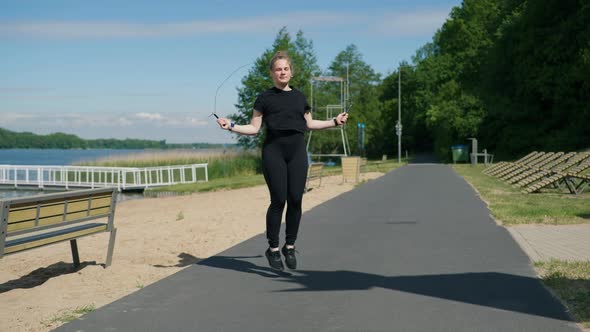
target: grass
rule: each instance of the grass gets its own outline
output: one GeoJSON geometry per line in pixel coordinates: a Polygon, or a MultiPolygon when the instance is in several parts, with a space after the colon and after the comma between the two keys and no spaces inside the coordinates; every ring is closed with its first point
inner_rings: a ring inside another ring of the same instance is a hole
{"type": "Polygon", "coordinates": [[[44,323],[47,324],[60,323],[67,323],[72,321],[86,314],[95,310],[96,309],[94,305],[85,305],[87,306],[78,307],[72,310],[67,310],[56,315],[44,323]]]}
{"type": "MultiPolygon", "coordinates": [[[[454,169],[470,183],[487,203],[494,217],[505,225],[529,224],[529,223],[554,225],[584,223],[590,219],[590,194],[575,195],[553,192],[547,192],[532,194],[526,194],[494,177],[483,174],[483,166],[473,167],[466,165],[453,165],[454,169]]],[[[535,262],[535,266],[543,283],[555,293],[564,303],[575,319],[586,327],[590,329],[590,262],[571,262],[555,260],[547,262],[535,262]]]]}
{"type": "Polygon", "coordinates": [[[517,189],[499,179],[482,173],[484,165],[473,167],[469,165],[453,165],[454,169],[470,183],[487,203],[495,219],[500,221],[507,226],[519,224],[550,224],[554,225],[588,223],[590,219],[590,194],[573,195],[568,193],[550,192],[527,194],[522,193],[517,189]]]}
{"type": "MultiPolygon", "coordinates": [[[[164,192],[187,193],[204,192],[235,189],[256,186],[266,184],[262,174],[244,174],[211,179],[207,182],[175,185],[148,189],[152,192],[164,192]]],[[[385,173],[400,166],[396,161],[390,160],[388,161],[368,161],[366,166],[361,167],[361,172],[378,172],[385,173]]],[[[338,175],[342,174],[342,167],[338,165],[336,166],[324,167],[322,176],[338,175]]]]}
{"type": "Polygon", "coordinates": [[[554,260],[547,262],[536,262],[535,267],[540,271],[540,275],[544,283],[554,291],[558,297],[562,299],[569,310],[577,321],[583,324],[584,327],[590,328],[590,262],[570,262],[554,260]]]}
{"type": "Polygon", "coordinates": [[[397,163],[397,161],[390,159],[391,160],[380,161],[382,160],[374,161],[369,160],[365,166],[362,167],[365,168],[360,170],[363,172],[375,172],[386,173],[403,165],[407,163],[406,159],[402,159],[402,164],[397,163]]]}
{"type": "Polygon", "coordinates": [[[227,189],[235,189],[266,184],[265,183],[263,176],[259,174],[255,175],[245,176],[237,176],[225,178],[211,179],[207,182],[187,184],[180,184],[176,185],[152,188],[148,190],[154,192],[165,192],[188,193],[202,192],[215,191],[227,189]]]}

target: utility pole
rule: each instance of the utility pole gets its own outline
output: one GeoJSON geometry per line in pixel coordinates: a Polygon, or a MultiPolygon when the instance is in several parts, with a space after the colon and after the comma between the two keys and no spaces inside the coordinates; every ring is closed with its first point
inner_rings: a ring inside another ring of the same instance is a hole
{"type": "Polygon", "coordinates": [[[396,132],[398,139],[398,163],[401,163],[401,136],[402,132],[401,113],[401,66],[400,64],[398,71],[398,118],[397,122],[395,126],[396,132]]]}

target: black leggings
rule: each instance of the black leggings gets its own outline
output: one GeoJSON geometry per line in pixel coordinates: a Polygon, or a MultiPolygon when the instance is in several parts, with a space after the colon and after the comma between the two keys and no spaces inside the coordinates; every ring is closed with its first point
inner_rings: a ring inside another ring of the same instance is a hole
{"type": "Polygon", "coordinates": [[[269,246],[275,248],[279,246],[279,237],[281,221],[285,203],[287,203],[286,222],[286,244],[292,245],[296,242],[302,211],[302,199],[306,181],[308,163],[305,142],[303,133],[292,131],[268,131],[262,150],[263,173],[270,193],[271,202],[266,215],[266,232],[269,246]]]}

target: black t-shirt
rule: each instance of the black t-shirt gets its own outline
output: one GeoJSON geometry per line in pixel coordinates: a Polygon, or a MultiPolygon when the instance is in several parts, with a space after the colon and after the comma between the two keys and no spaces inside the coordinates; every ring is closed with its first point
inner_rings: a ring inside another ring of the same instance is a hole
{"type": "Polygon", "coordinates": [[[261,112],[263,115],[263,121],[266,125],[267,130],[293,130],[303,132],[307,131],[306,121],[304,117],[305,113],[310,111],[311,109],[307,102],[305,95],[300,91],[294,88],[289,91],[285,91],[274,87],[265,91],[258,96],[254,104],[254,110],[261,112]]]}

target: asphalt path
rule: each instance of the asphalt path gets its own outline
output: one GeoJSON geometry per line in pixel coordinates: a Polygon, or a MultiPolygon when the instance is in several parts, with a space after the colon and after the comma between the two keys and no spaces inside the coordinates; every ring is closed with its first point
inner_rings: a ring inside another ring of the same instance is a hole
{"type": "MultiPolygon", "coordinates": [[[[421,331],[579,331],[561,304],[547,291],[536,277],[529,259],[505,229],[494,222],[486,206],[471,187],[447,165],[413,164],[402,167],[323,204],[304,214],[297,244],[300,269],[277,273],[269,268],[263,253],[267,244],[263,233],[217,255],[191,265],[177,273],[61,327],[56,331],[421,331]]],[[[199,260],[188,253],[181,253],[178,262],[199,260]]]]}

